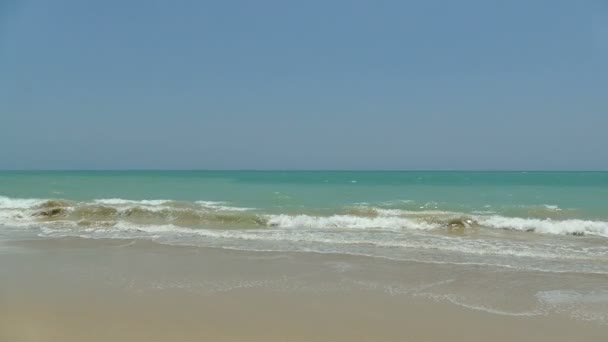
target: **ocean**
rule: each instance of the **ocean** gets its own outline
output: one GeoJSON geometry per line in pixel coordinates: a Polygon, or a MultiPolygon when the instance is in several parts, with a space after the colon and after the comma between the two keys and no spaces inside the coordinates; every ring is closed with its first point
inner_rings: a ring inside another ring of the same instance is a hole
{"type": "Polygon", "coordinates": [[[461,172],[297,171],[0,171],[0,238],[5,240],[26,239],[50,239],[64,237],[127,239],[143,239],[162,244],[199,246],[252,251],[285,251],[345,254],[434,263],[491,265],[504,268],[553,272],[608,274],[608,172],[461,172]]]}
{"type": "Polygon", "coordinates": [[[277,331],[277,341],[286,336],[302,336],[302,340],[401,340],[413,332],[432,339],[472,340],[603,341],[608,330],[608,172],[367,172],[333,171],[2,171],[0,179],[0,340],[28,340],[37,333],[41,340],[73,341],[109,339],[136,341],[179,339],[197,340],[200,336],[240,336],[234,340],[252,340],[251,336],[265,337],[269,331],[277,331]]]}

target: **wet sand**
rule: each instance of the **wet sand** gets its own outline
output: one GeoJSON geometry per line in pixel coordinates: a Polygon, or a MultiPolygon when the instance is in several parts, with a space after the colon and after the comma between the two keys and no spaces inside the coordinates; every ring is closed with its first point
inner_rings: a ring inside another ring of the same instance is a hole
{"type": "MultiPolygon", "coordinates": [[[[566,284],[582,282],[579,275],[530,274],[496,271],[479,267],[455,269],[453,265],[428,264],[329,254],[247,252],[195,247],[170,246],[132,240],[93,240],[69,238],[12,243],[7,247],[0,247],[0,342],[41,341],[415,341],[606,341],[608,326],[560,312],[542,309],[534,298],[539,289],[559,281],[566,284]]],[[[584,282],[604,281],[590,275],[584,282]]]]}

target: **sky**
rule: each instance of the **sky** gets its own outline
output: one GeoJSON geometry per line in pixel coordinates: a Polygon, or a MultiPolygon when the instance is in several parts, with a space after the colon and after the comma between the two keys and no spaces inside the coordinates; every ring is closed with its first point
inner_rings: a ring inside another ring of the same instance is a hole
{"type": "Polygon", "coordinates": [[[342,0],[268,1],[38,0],[0,0],[0,169],[335,169],[434,170],[608,170],[608,0],[421,1],[342,0]]]}

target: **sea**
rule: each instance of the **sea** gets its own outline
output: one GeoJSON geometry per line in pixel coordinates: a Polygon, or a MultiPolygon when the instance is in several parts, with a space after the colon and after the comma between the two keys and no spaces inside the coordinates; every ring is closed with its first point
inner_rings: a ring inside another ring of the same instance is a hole
{"type": "Polygon", "coordinates": [[[143,239],[161,244],[212,247],[237,250],[343,254],[438,264],[480,265],[514,270],[608,275],[608,172],[509,172],[357,171],[2,171],[0,175],[0,241],[73,237],[89,239],[143,239]]]}

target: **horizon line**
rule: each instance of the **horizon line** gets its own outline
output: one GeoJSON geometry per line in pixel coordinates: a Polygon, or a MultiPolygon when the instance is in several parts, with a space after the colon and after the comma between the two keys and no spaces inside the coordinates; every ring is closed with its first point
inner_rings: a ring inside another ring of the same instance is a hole
{"type": "Polygon", "coordinates": [[[174,169],[154,168],[124,168],[92,169],[94,168],[74,169],[4,169],[0,168],[0,172],[153,172],[157,171],[172,172],[608,172],[608,169],[249,169],[245,168],[241,169],[182,169],[178,168],[174,169]]]}

